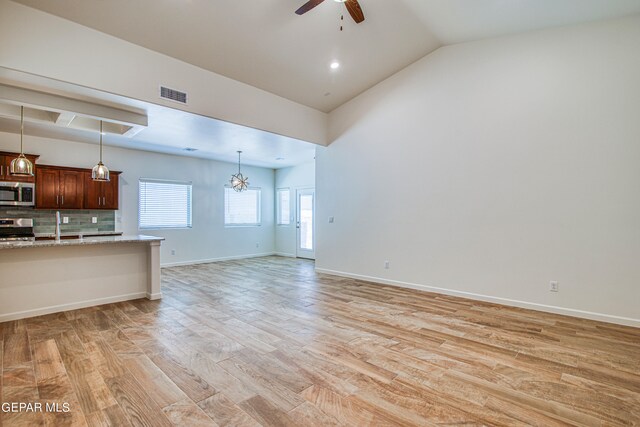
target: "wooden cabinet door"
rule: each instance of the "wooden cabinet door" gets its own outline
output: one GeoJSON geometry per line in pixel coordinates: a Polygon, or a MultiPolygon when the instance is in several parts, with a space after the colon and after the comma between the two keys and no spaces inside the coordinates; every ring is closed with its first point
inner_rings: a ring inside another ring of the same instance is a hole
{"type": "Polygon", "coordinates": [[[107,182],[101,182],[92,180],[90,171],[89,172],[84,173],[84,209],[93,209],[118,210],[119,193],[119,178],[117,174],[111,174],[111,181],[107,182]]]}
{"type": "Polygon", "coordinates": [[[18,177],[12,176],[10,173],[10,166],[11,162],[15,157],[8,155],[0,155],[0,180],[5,181],[19,181],[18,177]]]}
{"type": "Polygon", "coordinates": [[[80,171],[70,170],[59,170],[60,178],[60,195],[59,204],[61,208],[68,209],[83,209],[84,189],[84,173],[80,171]]]}
{"type": "Polygon", "coordinates": [[[59,203],[60,201],[60,174],[58,170],[41,167],[36,170],[36,208],[41,209],[56,209],[60,207],[59,203]]]}
{"type": "Polygon", "coordinates": [[[91,172],[84,172],[84,200],[83,205],[85,209],[101,209],[102,201],[102,194],[101,183],[92,180],[91,176],[91,172]]]}
{"type": "Polygon", "coordinates": [[[9,172],[9,164],[7,161],[7,157],[3,155],[0,155],[0,181],[6,181],[8,180],[9,172]]]}
{"type": "Polygon", "coordinates": [[[103,202],[101,207],[102,209],[117,210],[118,208],[118,201],[119,179],[118,175],[112,173],[111,177],[111,181],[102,183],[102,188],[103,202]]]}

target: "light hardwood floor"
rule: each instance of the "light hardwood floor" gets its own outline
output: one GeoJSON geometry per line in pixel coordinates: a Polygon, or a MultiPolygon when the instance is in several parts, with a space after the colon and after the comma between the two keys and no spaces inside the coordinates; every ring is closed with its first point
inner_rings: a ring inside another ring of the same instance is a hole
{"type": "Polygon", "coordinates": [[[631,328],[316,274],[312,262],[278,257],[265,258],[163,269],[163,299],[159,301],[138,300],[0,324],[1,402],[68,402],[72,407],[69,413],[0,414],[3,426],[68,425],[290,426],[489,425],[640,425],[640,329],[631,328]]]}

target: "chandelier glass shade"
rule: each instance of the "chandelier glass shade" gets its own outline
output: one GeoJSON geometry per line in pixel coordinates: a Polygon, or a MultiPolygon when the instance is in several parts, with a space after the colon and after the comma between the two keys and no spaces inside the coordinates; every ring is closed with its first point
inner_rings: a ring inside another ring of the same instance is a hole
{"type": "Polygon", "coordinates": [[[238,173],[232,175],[230,182],[232,189],[237,192],[241,192],[247,190],[249,184],[248,177],[244,177],[241,172],[240,165],[240,156],[243,151],[238,151],[238,173]]]}
{"type": "Polygon", "coordinates": [[[18,157],[12,160],[10,166],[9,171],[11,175],[20,176],[34,176],[34,168],[33,164],[30,160],[25,157],[23,149],[24,120],[24,108],[25,107],[21,106],[21,119],[20,142],[20,153],[18,157]]]}

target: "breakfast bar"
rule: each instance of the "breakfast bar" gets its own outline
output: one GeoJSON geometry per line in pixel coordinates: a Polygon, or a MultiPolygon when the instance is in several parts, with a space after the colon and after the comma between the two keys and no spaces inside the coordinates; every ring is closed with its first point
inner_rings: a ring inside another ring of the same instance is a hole
{"type": "Polygon", "coordinates": [[[0,243],[0,322],[109,303],[146,297],[153,300],[161,298],[160,281],[160,245],[163,238],[140,235],[126,236],[104,236],[78,239],[11,242],[0,243]]]}

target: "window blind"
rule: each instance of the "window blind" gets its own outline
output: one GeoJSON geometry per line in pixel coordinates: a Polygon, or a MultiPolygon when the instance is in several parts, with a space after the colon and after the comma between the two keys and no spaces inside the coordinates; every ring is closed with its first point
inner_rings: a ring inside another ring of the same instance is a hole
{"type": "Polygon", "coordinates": [[[139,179],[139,229],[177,228],[188,228],[192,227],[192,184],[188,182],[165,181],[149,179],[139,179]]]}
{"type": "Polygon", "coordinates": [[[277,189],[277,225],[290,225],[290,189],[277,189]]]}
{"type": "Polygon", "coordinates": [[[225,225],[260,225],[261,221],[260,213],[261,193],[260,188],[248,189],[242,192],[237,192],[229,187],[225,187],[225,196],[224,205],[225,213],[224,217],[225,225]]]}

